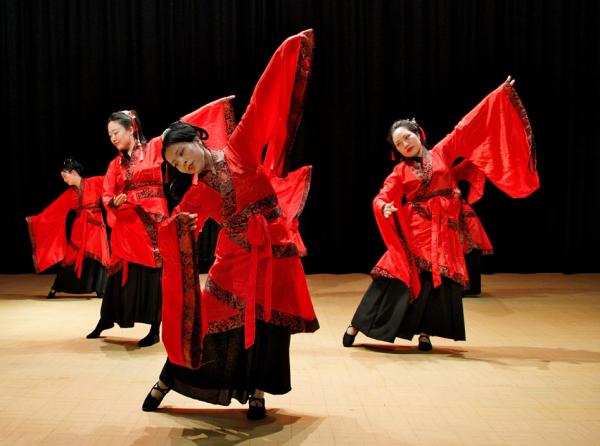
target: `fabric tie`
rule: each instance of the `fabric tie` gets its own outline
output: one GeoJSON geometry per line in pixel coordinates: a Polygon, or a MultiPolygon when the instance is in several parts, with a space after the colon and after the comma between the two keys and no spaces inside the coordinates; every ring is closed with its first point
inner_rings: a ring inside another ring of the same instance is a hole
{"type": "Polygon", "coordinates": [[[272,262],[271,247],[271,239],[267,221],[263,215],[252,215],[248,221],[248,225],[247,238],[251,248],[251,262],[248,274],[248,290],[246,298],[245,311],[245,347],[246,349],[253,345],[255,338],[256,310],[256,304],[258,296],[258,288],[261,281],[258,280],[259,272],[259,264],[262,259],[267,259],[267,265],[261,273],[263,287],[264,317],[265,321],[269,321],[271,317],[272,262]]]}
{"type": "Polygon", "coordinates": [[[436,288],[441,285],[440,258],[439,260],[440,247],[442,253],[448,252],[448,240],[449,236],[448,229],[448,209],[451,201],[443,197],[434,197],[428,201],[428,206],[431,213],[431,220],[432,224],[431,231],[431,270],[434,288],[436,288]]]}

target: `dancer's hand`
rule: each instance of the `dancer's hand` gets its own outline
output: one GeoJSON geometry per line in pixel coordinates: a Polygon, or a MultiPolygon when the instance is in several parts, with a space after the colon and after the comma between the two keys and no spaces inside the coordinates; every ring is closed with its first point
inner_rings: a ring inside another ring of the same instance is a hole
{"type": "Polygon", "coordinates": [[[516,80],[510,75],[509,75],[506,80],[506,84],[507,83],[511,86],[513,86],[516,80]]]}
{"type": "Polygon", "coordinates": [[[194,213],[191,213],[183,212],[178,214],[177,215],[177,219],[184,227],[186,229],[190,231],[194,231],[196,229],[196,225],[198,220],[198,215],[194,213]]]}
{"type": "Polygon", "coordinates": [[[126,194],[119,194],[113,198],[113,204],[115,207],[119,207],[119,206],[127,201],[127,197],[126,194]]]}
{"type": "Polygon", "coordinates": [[[393,202],[388,203],[384,204],[383,209],[383,214],[384,218],[388,218],[391,214],[392,212],[396,212],[398,209],[394,206],[393,202]]]}

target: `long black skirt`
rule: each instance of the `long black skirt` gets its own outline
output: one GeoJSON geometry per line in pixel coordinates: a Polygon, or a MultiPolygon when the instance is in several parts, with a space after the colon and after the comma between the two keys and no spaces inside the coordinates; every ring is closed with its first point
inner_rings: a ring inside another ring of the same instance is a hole
{"type": "Polygon", "coordinates": [[[129,263],[127,281],[123,287],[122,282],[123,270],[109,276],[101,308],[101,319],[106,322],[113,322],[124,328],[133,327],[136,322],[151,324],[161,321],[162,292],[161,285],[161,269],[148,267],[133,263],[129,263]]]}
{"type": "Polygon", "coordinates": [[[73,265],[58,266],[57,276],[51,288],[57,292],[61,292],[73,294],[83,294],[96,293],[98,297],[102,297],[105,291],[108,276],[104,267],[101,263],[93,259],[85,258],[82,263],[81,277],[78,278],[73,265]]]}
{"type": "Polygon", "coordinates": [[[457,340],[466,340],[462,300],[462,285],[442,276],[442,284],[437,288],[433,288],[431,273],[422,272],[420,276],[421,282],[421,291],[418,297],[413,303],[409,303],[409,292],[407,286],[399,280],[380,277],[374,279],[364,295],[353,317],[351,324],[361,332],[371,338],[393,343],[396,337],[411,340],[415,334],[425,333],[434,336],[457,340]]]}
{"type": "Polygon", "coordinates": [[[478,249],[472,249],[469,253],[465,255],[465,262],[469,279],[470,287],[463,291],[463,295],[472,296],[477,295],[481,293],[481,272],[482,250],[478,249]]]}
{"type": "Polygon", "coordinates": [[[238,328],[221,333],[208,335],[204,339],[202,365],[197,371],[173,364],[167,359],[160,376],[161,381],[176,392],[195,399],[218,405],[229,405],[233,397],[244,405],[257,389],[272,394],[285,394],[291,390],[289,349],[290,345],[290,335],[287,329],[257,320],[255,342],[249,349],[244,349],[244,328],[238,328]]]}

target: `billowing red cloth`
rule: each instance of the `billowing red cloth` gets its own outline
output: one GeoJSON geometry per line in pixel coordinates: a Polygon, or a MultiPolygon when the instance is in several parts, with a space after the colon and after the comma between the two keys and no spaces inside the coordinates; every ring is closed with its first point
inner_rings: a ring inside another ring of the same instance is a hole
{"type": "Polygon", "coordinates": [[[409,159],[397,165],[374,200],[375,215],[388,250],[373,270],[371,274],[396,278],[406,283],[413,291],[412,297],[416,299],[414,271],[411,258],[419,270],[431,270],[434,286],[439,286],[443,275],[467,287],[468,278],[464,261],[464,249],[460,234],[460,220],[463,206],[461,197],[450,168],[458,158],[463,157],[471,163],[499,188],[512,197],[526,197],[539,187],[539,180],[535,165],[533,146],[533,137],[526,113],[515,91],[508,83],[504,83],[490,94],[460,121],[456,128],[430,151],[426,151],[422,160],[409,159]],[[384,220],[382,214],[383,205],[392,201],[399,210],[396,214],[399,223],[395,226],[384,220]]]}
{"type": "MultiPolygon", "coordinates": [[[[286,157],[278,154],[285,153],[291,144],[299,119],[299,111],[311,65],[313,42],[312,31],[307,31],[286,40],[275,53],[255,89],[246,112],[223,150],[211,150],[215,164],[214,171],[202,175],[198,184],[191,187],[160,232],[160,246],[164,261],[163,272],[163,339],[170,362],[195,369],[202,365],[202,340],[205,335],[244,327],[246,348],[253,344],[256,319],[285,327],[292,333],[316,331],[318,326],[299,256],[305,246],[299,244],[297,220],[305,201],[310,179],[310,168],[303,168],[282,178],[273,177],[285,172],[286,157]],[[212,218],[222,225],[215,252],[216,259],[209,271],[205,288],[200,292],[192,248],[192,236],[182,223],[185,218],[181,212],[198,213],[198,227],[202,227],[207,218],[212,218]],[[268,165],[262,167],[260,157],[266,144],[268,165]]],[[[201,127],[207,128],[207,122],[194,122],[201,127]]]]}
{"type": "Polygon", "coordinates": [[[79,188],[71,186],[58,198],[40,214],[26,218],[29,228],[29,232],[33,248],[33,260],[36,271],[40,272],[59,262],[63,265],[73,265],[79,278],[81,274],[82,263],[84,258],[91,258],[106,266],[110,257],[106,229],[102,216],[100,200],[102,192],[103,177],[99,176],[88,178],[82,178],[79,188]],[[70,240],[66,241],[66,220],[69,210],[75,210],[76,216],[72,226],[70,240]]]}
{"type": "Polygon", "coordinates": [[[485,183],[485,175],[468,160],[464,160],[451,169],[452,174],[456,181],[465,181],[469,183],[468,199],[465,201],[463,196],[462,214],[461,217],[461,228],[463,240],[464,252],[467,253],[474,249],[480,249],[484,255],[493,254],[493,247],[483,226],[479,218],[474,210],[470,205],[479,200],[483,194],[485,183]]]}
{"type": "MultiPolygon", "coordinates": [[[[158,247],[158,225],[168,215],[167,206],[162,187],[161,165],[162,161],[161,150],[162,145],[161,137],[150,140],[145,146],[136,145],[129,160],[121,153],[110,163],[104,179],[104,189],[102,197],[107,213],[108,223],[112,230],[110,239],[111,251],[110,273],[114,273],[131,262],[150,267],[160,267],[162,263],[158,247]],[[128,200],[117,208],[112,203],[113,198],[122,193],[126,194],[128,200]]],[[[124,283],[127,278],[124,273],[123,277],[124,283]]]]}

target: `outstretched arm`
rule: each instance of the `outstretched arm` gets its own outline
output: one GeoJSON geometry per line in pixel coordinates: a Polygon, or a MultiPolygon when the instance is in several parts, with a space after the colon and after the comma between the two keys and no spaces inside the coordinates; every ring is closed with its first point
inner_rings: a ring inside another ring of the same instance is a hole
{"type": "Polygon", "coordinates": [[[510,77],[491,93],[460,121],[453,131],[435,146],[433,150],[439,151],[449,166],[460,156],[468,160],[499,188],[513,198],[526,197],[539,187],[539,178],[536,170],[533,137],[530,124],[524,107],[513,86],[514,80],[510,77]]]}
{"type": "Polygon", "coordinates": [[[267,152],[264,163],[267,170],[280,176],[285,174],[288,151],[292,144],[301,115],[301,106],[312,63],[312,51],[314,46],[312,30],[307,30],[285,40],[272,57],[256,86],[247,108],[230,141],[231,149],[250,162],[260,164],[262,151],[267,145],[267,152]]]}

